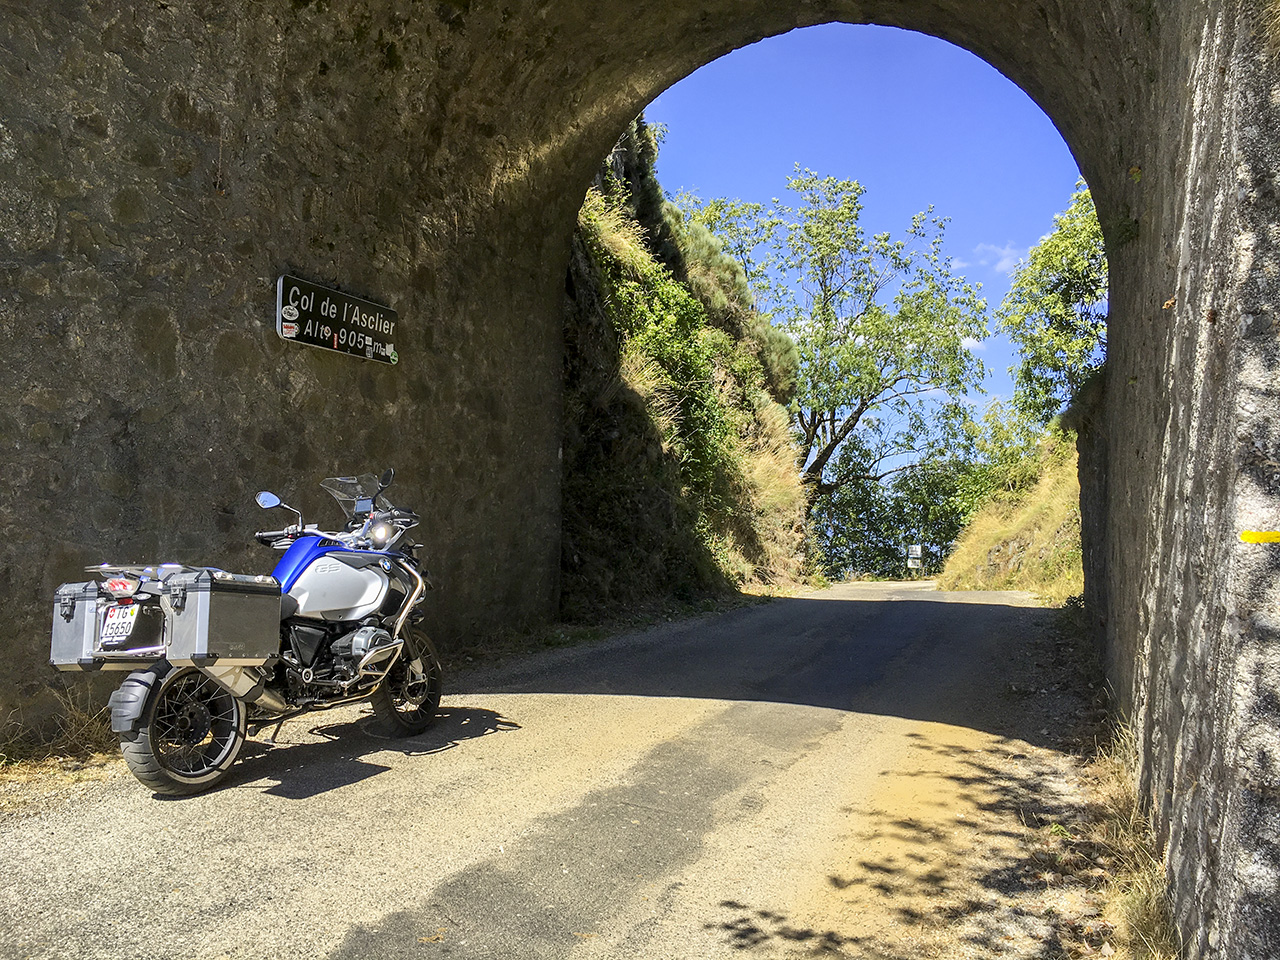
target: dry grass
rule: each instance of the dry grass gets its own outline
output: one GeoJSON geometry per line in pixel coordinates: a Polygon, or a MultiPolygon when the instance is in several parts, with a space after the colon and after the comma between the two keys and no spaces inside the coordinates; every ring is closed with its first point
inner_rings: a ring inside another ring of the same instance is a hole
{"type": "Polygon", "coordinates": [[[1172,922],[1163,862],[1149,821],[1135,787],[1137,754],[1132,731],[1122,726],[1109,742],[1086,766],[1082,774],[1088,801],[1080,819],[1068,825],[1054,823],[1041,830],[1033,856],[1052,865],[1057,874],[1078,886],[1093,891],[1098,908],[1070,923],[1063,945],[1069,960],[1107,955],[1119,960],[1177,960],[1182,956],[1179,939],[1172,922]]]}
{"type": "Polygon", "coordinates": [[[805,491],[796,464],[796,453],[786,409],[774,402],[757,411],[751,435],[746,442],[748,453],[743,459],[745,479],[760,541],[760,556],[749,582],[784,586],[799,583],[804,577],[801,548],[804,532],[805,491]]]}
{"type": "Polygon", "coordinates": [[[1122,725],[1111,742],[1089,766],[1093,797],[1101,814],[1087,839],[1110,857],[1115,865],[1107,884],[1104,916],[1114,927],[1119,960],[1175,960],[1180,954],[1180,944],[1172,923],[1163,861],[1156,843],[1154,831],[1136,790],[1137,746],[1132,729],[1122,725]]]}
{"type": "Polygon", "coordinates": [[[26,723],[19,712],[10,713],[0,730],[0,784],[66,782],[100,778],[104,769],[119,759],[117,738],[110,730],[109,709],[95,702],[90,692],[81,687],[56,692],[58,709],[49,726],[41,730],[26,723]]]}
{"type": "Polygon", "coordinates": [[[1040,480],[1027,494],[1014,503],[994,501],[980,511],[963,533],[938,580],[939,588],[955,590],[1020,590],[1037,594],[1044,603],[1058,605],[1084,589],[1080,537],[1079,488],[1075,452],[1061,445],[1043,452],[1045,464],[1040,480]]]}
{"type": "Polygon", "coordinates": [[[634,279],[642,276],[652,265],[652,257],[644,243],[644,229],[620,207],[607,201],[597,189],[591,188],[587,193],[579,213],[578,221],[580,229],[590,232],[601,244],[610,256],[619,262],[634,279]]]}
{"type": "Polygon", "coordinates": [[[680,418],[679,399],[670,388],[658,363],[631,344],[625,344],[620,359],[620,385],[626,385],[644,404],[644,408],[654,427],[663,439],[664,453],[669,453],[672,441],[678,434],[680,418]]]}
{"type": "Polygon", "coordinates": [[[1280,54],[1280,0],[1264,0],[1262,7],[1262,18],[1267,45],[1273,54],[1280,54]]]}

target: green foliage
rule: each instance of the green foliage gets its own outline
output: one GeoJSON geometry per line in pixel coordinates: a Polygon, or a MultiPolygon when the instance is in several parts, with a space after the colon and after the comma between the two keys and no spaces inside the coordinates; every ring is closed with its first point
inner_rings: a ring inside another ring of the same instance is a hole
{"type": "Polygon", "coordinates": [[[727,441],[731,430],[730,419],[713,385],[716,362],[726,362],[732,346],[706,325],[706,314],[696,299],[665,268],[633,247],[619,255],[623,245],[608,238],[608,228],[624,218],[617,208],[610,208],[600,193],[592,191],[585,200],[579,222],[594,259],[609,287],[609,314],[626,347],[653,361],[663,377],[656,389],[675,399],[675,414],[668,425],[664,442],[674,451],[686,484],[704,508],[715,508],[722,497],[722,487],[733,473],[727,441]]]}
{"type": "Polygon", "coordinates": [[[684,283],[655,255],[650,239],[658,228],[637,222],[624,184],[646,178],[623,162],[607,193],[590,190],[581,209],[569,287],[573,307],[566,322],[565,613],[573,617],[600,603],[631,604],[663,593],[688,598],[703,590],[734,583],[785,580],[797,576],[803,497],[783,413],[766,391],[766,376],[755,340],[739,338],[737,323],[712,323],[712,310],[731,316],[737,308],[733,269],[720,262],[720,247],[707,234],[690,240],[681,223],[668,228],[677,265],[706,281],[698,287],[684,283]]]}
{"type": "Polygon", "coordinates": [[[920,574],[928,576],[941,570],[952,545],[971,513],[971,496],[966,484],[968,465],[959,460],[929,461],[911,466],[883,482],[849,483],[816,501],[810,520],[819,567],[831,578],[850,579],[863,577],[900,578],[908,574],[906,549],[909,544],[922,545],[920,574]]]}
{"type": "Polygon", "coordinates": [[[1108,273],[1102,233],[1089,189],[1080,181],[1067,210],[1055,217],[1053,230],[1036,245],[1014,273],[1012,285],[997,314],[1000,326],[1018,346],[1022,362],[1010,372],[1015,372],[1015,406],[1028,420],[1044,425],[1077,394],[1105,359],[1108,273]]]}
{"type": "MultiPolygon", "coordinates": [[[[994,399],[978,421],[965,416],[957,423],[933,428],[949,439],[947,453],[919,461],[879,482],[853,482],[816,501],[810,520],[819,566],[832,577],[901,577],[906,571],[906,544],[922,544],[922,576],[941,571],[957,541],[973,518],[991,504],[1017,504],[1040,479],[1048,462],[1057,463],[1071,450],[1072,436],[1053,425],[1047,432],[1035,429],[994,399]]],[[[856,443],[847,443],[838,458],[850,456],[857,460],[856,443]]]]}
{"type": "MultiPolygon", "coordinates": [[[[777,402],[788,403],[794,391],[799,363],[799,352],[788,334],[772,324],[768,315],[760,312],[755,302],[752,277],[759,273],[760,267],[753,257],[753,247],[730,229],[748,229],[749,225],[723,214],[727,201],[715,200],[703,206],[692,194],[681,194],[676,202],[668,202],[664,208],[664,224],[674,238],[681,255],[675,271],[682,273],[692,292],[704,306],[711,323],[727,331],[754,355],[760,366],[769,393],[777,402]],[[725,230],[725,236],[718,233],[717,228],[725,230]]],[[[745,216],[744,210],[759,210],[758,205],[736,204],[734,217],[745,216]]]]}
{"type": "Polygon", "coordinates": [[[784,223],[775,213],[767,210],[760,204],[717,198],[704,201],[694,193],[682,192],[675,199],[674,206],[685,214],[690,222],[704,227],[723,244],[723,250],[740,266],[751,289],[758,294],[770,290],[770,273],[775,263],[774,240],[784,223]]]}
{"type": "Polygon", "coordinates": [[[947,434],[930,426],[962,422],[958,400],[985,372],[969,346],[986,335],[985,305],[974,288],[953,274],[942,249],[945,221],[924,212],[914,217],[903,239],[895,240],[886,232],[868,238],[859,225],[863,189],[857,182],[819,176],[806,170],[789,179],[788,186],[802,200],[799,208],[779,207],[785,230],[777,247],[781,279],[770,294],[785,328],[800,345],[801,363],[793,415],[805,462],[806,480],[819,497],[855,480],[880,480],[892,462],[927,460],[949,446],[947,434]],[[849,439],[858,437],[859,458],[835,457],[849,439]]]}
{"type": "Polygon", "coordinates": [[[1061,437],[1060,431],[1052,424],[1047,432],[996,398],[988,404],[980,421],[968,423],[966,431],[969,437],[969,444],[962,455],[969,468],[965,477],[966,496],[970,515],[989,500],[1013,501],[1037,481],[1041,472],[1038,450],[1044,437],[1061,437]]]}
{"type": "Polygon", "coordinates": [[[927,211],[915,217],[901,240],[884,233],[868,237],[860,226],[863,188],[855,181],[822,176],[799,168],[787,184],[800,201],[795,208],[775,201],[773,208],[720,199],[703,202],[692,194],[679,197],[691,220],[709,228],[742,265],[761,317],[796,344],[798,363],[790,407],[809,494],[812,550],[827,573],[901,571],[907,517],[927,517],[932,530],[911,534],[913,541],[935,543],[937,557],[954,536],[964,514],[966,471],[953,466],[953,450],[969,436],[967,410],[959,400],[985,373],[970,346],[986,335],[985,306],[976,289],[954,275],[942,249],[945,221],[927,211]],[[925,504],[926,496],[938,496],[938,504],[925,504]]]}

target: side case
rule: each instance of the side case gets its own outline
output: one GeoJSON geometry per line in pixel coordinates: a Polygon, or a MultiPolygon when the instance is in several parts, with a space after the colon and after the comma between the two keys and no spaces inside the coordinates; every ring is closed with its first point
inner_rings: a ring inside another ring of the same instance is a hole
{"type": "Polygon", "coordinates": [[[88,671],[102,668],[103,662],[93,657],[98,631],[98,582],[91,581],[80,583],[66,583],[56,589],[54,602],[50,662],[57,669],[63,671],[88,671]]]}
{"type": "Polygon", "coordinates": [[[273,577],[232,574],[218,569],[174,574],[166,580],[162,601],[168,621],[168,660],[174,664],[204,666],[214,664],[236,666],[261,666],[278,656],[280,645],[280,585],[273,577]]]}

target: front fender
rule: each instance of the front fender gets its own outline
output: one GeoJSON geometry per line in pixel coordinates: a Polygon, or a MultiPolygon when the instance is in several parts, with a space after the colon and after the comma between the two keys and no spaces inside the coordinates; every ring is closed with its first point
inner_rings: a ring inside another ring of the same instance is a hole
{"type": "Polygon", "coordinates": [[[118,689],[111,694],[108,703],[111,715],[111,730],[115,733],[130,733],[135,732],[141,719],[150,692],[159,679],[159,673],[153,668],[143,671],[136,671],[129,674],[118,689]]]}

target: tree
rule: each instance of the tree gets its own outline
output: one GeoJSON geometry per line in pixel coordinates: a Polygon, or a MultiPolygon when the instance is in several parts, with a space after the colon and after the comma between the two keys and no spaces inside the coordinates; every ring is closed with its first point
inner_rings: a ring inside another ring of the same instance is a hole
{"type": "Polygon", "coordinates": [[[904,239],[895,240],[886,232],[867,238],[860,225],[862,186],[856,182],[798,171],[787,183],[801,201],[797,208],[778,205],[783,227],[777,248],[779,282],[770,293],[779,322],[800,347],[800,371],[792,413],[806,481],[814,499],[830,495],[852,482],[877,482],[909,465],[937,457],[947,444],[948,430],[966,418],[958,399],[983,378],[983,368],[970,346],[986,335],[985,305],[974,288],[953,274],[942,249],[946,221],[926,211],[914,217],[904,239]]]}
{"type": "Polygon", "coordinates": [[[997,313],[999,325],[1018,346],[1022,362],[1010,370],[1015,376],[1014,405],[1021,414],[1039,425],[1045,425],[1077,392],[1105,360],[1108,272],[1102,234],[1090,192],[1081,179],[1067,209],[1055,217],[1053,230],[1029,251],[1028,258],[1015,269],[1012,284],[997,313]]]}
{"type": "Polygon", "coordinates": [[[696,193],[683,191],[674,198],[674,204],[691,223],[705,228],[719,240],[724,251],[740,265],[753,294],[757,299],[756,305],[767,317],[768,305],[759,298],[773,288],[770,274],[775,262],[774,252],[775,238],[784,222],[761,204],[718,198],[703,201],[696,193]]]}
{"type": "MultiPolygon", "coordinates": [[[[961,398],[985,373],[970,347],[986,335],[985,306],[976,289],[954,274],[942,248],[946,221],[926,211],[915,216],[901,240],[886,233],[867,236],[860,224],[863,188],[857,181],[828,177],[798,168],[787,184],[799,201],[794,207],[775,200],[772,208],[721,200],[690,203],[689,218],[710,228],[745,266],[759,310],[797,343],[800,365],[790,410],[807,492],[814,553],[827,571],[901,569],[904,527],[889,517],[913,496],[919,501],[937,478],[929,467],[947,459],[971,421],[961,398]]],[[[949,518],[935,537],[912,531],[913,542],[950,543],[954,522],[949,518]]]]}
{"type": "Polygon", "coordinates": [[[845,578],[856,576],[901,577],[907,569],[906,545],[921,545],[921,573],[927,576],[941,571],[952,545],[973,512],[965,491],[971,465],[958,458],[914,464],[883,483],[850,484],[817,502],[811,521],[820,567],[830,576],[845,578]]]}

